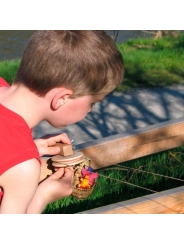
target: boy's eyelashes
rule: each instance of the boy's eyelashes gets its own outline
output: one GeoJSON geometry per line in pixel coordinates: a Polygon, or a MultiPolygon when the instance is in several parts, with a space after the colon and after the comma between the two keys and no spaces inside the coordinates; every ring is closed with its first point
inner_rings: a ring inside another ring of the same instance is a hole
{"type": "Polygon", "coordinates": [[[97,103],[102,102],[100,101],[102,100],[98,101],[94,103],[91,104],[91,107],[94,107],[97,103]]]}

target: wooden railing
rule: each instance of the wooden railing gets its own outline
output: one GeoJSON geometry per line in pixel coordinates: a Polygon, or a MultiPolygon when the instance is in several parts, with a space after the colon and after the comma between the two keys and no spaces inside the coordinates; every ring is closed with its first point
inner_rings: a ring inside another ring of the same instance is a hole
{"type": "MultiPolygon", "coordinates": [[[[76,150],[83,152],[85,156],[91,159],[92,163],[91,165],[95,170],[134,159],[171,149],[184,145],[184,117],[168,121],[143,128],[133,130],[124,134],[119,134],[81,144],[76,146],[76,150]]],[[[144,197],[132,200],[128,202],[124,202],[104,207],[87,212],[90,213],[160,213],[183,213],[184,207],[184,187],[173,189],[170,192],[162,192],[158,195],[157,193],[144,197]]],[[[40,180],[41,182],[46,176],[51,174],[52,172],[51,162],[49,158],[43,156],[42,163],[43,161],[40,180]]]]}

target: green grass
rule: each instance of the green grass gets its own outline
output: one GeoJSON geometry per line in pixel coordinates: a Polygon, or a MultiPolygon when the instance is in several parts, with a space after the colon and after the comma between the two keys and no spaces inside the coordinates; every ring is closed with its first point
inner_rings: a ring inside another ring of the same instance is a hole
{"type": "MultiPolygon", "coordinates": [[[[156,191],[160,191],[169,189],[183,185],[181,181],[174,180],[156,175],[136,171],[124,167],[138,168],[142,170],[173,177],[184,179],[184,148],[181,147],[170,152],[169,151],[142,158],[115,166],[106,169],[98,170],[99,176],[97,184],[94,191],[90,197],[82,201],[78,200],[71,196],[48,205],[43,213],[75,213],[80,212],[101,206],[126,200],[153,193],[150,191],[142,189],[144,188],[156,191]],[[142,188],[135,187],[134,185],[141,186],[142,188]]],[[[131,40],[121,45],[117,45],[124,58],[125,68],[125,73],[124,82],[115,91],[129,91],[136,88],[143,88],[165,86],[176,84],[184,84],[184,34],[181,34],[176,38],[169,37],[165,38],[160,38],[156,40],[152,39],[137,39],[131,40]]],[[[11,84],[12,83],[21,60],[0,62],[0,75],[11,84]]]]}
{"type": "Polygon", "coordinates": [[[17,71],[20,64],[20,60],[12,60],[10,61],[6,61],[0,62],[0,76],[4,78],[9,84],[13,84],[12,83],[17,71]]]}
{"type": "MultiPolygon", "coordinates": [[[[143,88],[163,86],[167,86],[175,84],[184,84],[184,34],[180,34],[177,38],[170,37],[160,38],[156,40],[151,38],[147,39],[134,39],[122,44],[117,45],[122,54],[124,58],[125,68],[125,75],[123,83],[115,90],[120,91],[125,91],[137,88],[143,88]]],[[[11,84],[13,80],[19,65],[21,61],[17,60],[18,61],[6,61],[0,62],[0,76],[4,77],[11,84]]]]}
{"type": "Polygon", "coordinates": [[[168,37],[166,38],[160,38],[156,40],[152,39],[139,39],[131,40],[121,45],[117,45],[122,54],[124,58],[125,68],[125,74],[124,81],[121,86],[116,89],[120,91],[130,90],[136,88],[143,88],[152,87],[167,86],[175,84],[184,84],[184,35],[179,34],[181,35],[177,38],[168,37]]]}
{"type": "Polygon", "coordinates": [[[72,214],[114,203],[127,200],[134,198],[177,187],[182,186],[183,182],[179,180],[172,179],[170,178],[184,179],[184,146],[172,150],[137,159],[103,169],[98,170],[99,176],[97,183],[93,192],[87,199],[79,200],[71,196],[60,200],[47,206],[43,213],[46,214],[53,213],[57,214],[61,213],[66,214],[72,214]]]}

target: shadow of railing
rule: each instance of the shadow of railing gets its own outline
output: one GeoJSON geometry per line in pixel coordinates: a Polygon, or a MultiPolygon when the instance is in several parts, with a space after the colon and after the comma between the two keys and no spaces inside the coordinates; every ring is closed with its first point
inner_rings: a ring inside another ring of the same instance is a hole
{"type": "Polygon", "coordinates": [[[113,93],[106,97],[102,102],[97,104],[92,112],[88,114],[86,118],[79,122],[73,125],[70,125],[63,129],[56,129],[50,126],[47,122],[43,122],[33,129],[33,137],[37,138],[49,133],[50,134],[60,133],[64,132],[68,134],[69,137],[74,138],[77,144],[117,134],[119,134],[138,128],[144,127],[176,118],[184,117],[184,86],[179,85],[171,87],[134,90],[131,94],[130,92],[122,93],[113,93]]]}

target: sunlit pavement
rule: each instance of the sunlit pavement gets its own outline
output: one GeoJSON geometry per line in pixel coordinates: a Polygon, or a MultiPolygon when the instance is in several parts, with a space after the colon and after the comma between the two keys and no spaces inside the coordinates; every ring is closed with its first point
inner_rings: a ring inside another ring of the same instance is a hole
{"type": "Polygon", "coordinates": [[[144,127],[161,122],[170,120],[176,118],[184,117],[184,84],[170,87],[149,89],[135,90],[131,94],[130,92],[124,93],[114,93],[108,96],[100,103],[96,104],[92,112],[82,121],[74,125],[70,125],[63,129],[56,129],[52,127],[46,122],[41,122],[38,126],[33,129],[33,137],[38,138],[47,134],[58,134],[63,132],[67,133],[69,137],[75,139],[75,144],[79,144],[93,140],[106,137],[108,136],[127,132],[133,129],[144,127]]]}

